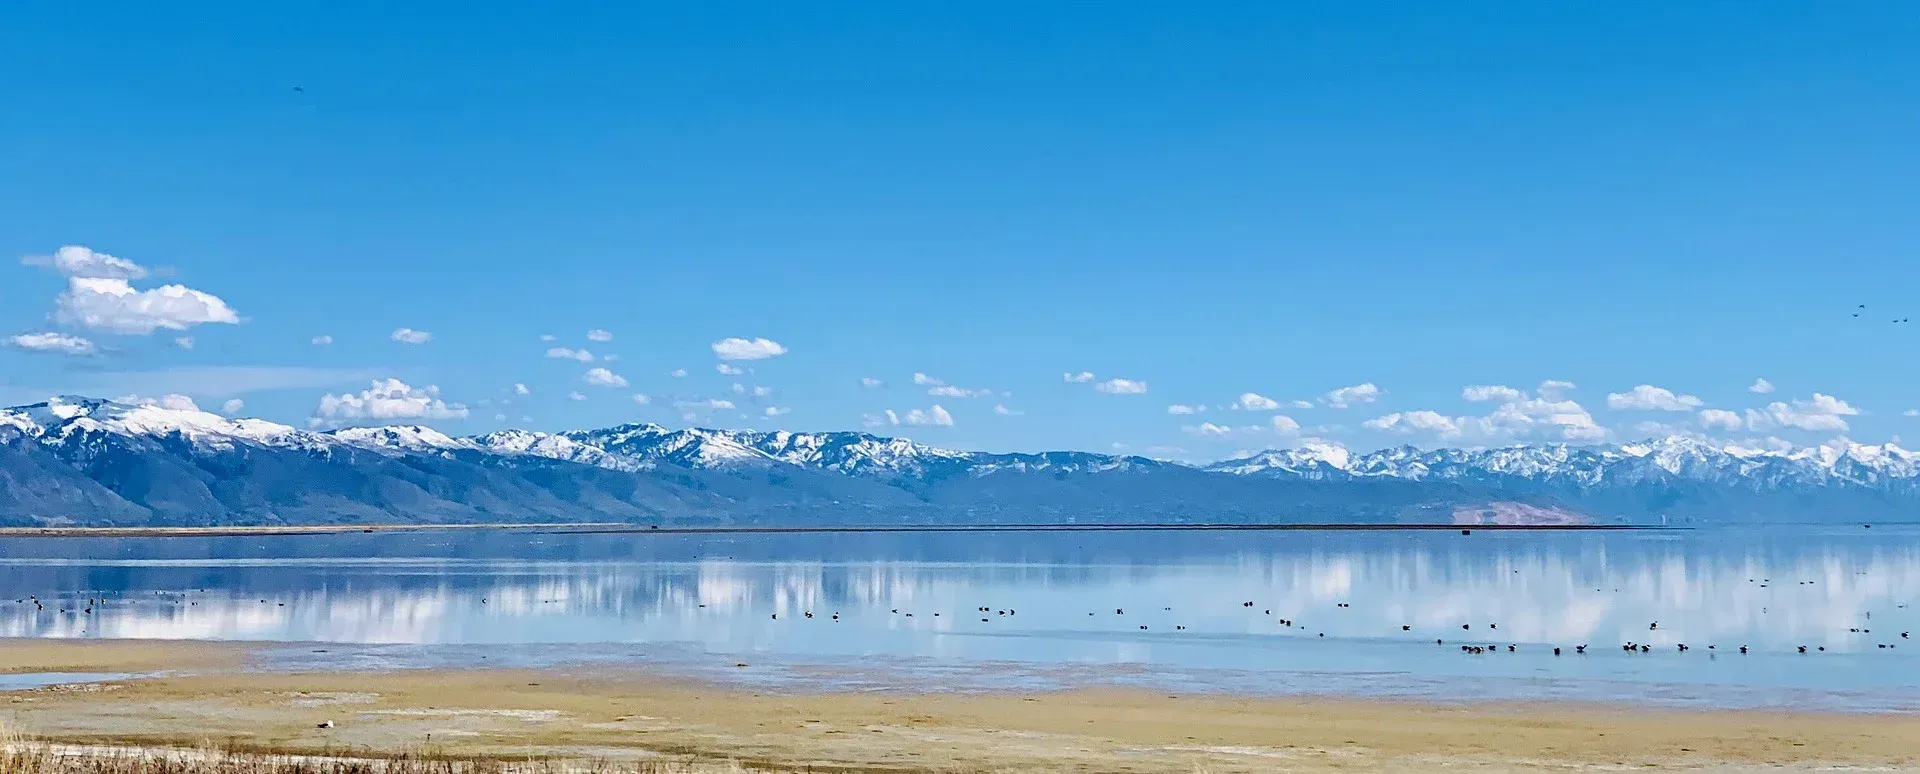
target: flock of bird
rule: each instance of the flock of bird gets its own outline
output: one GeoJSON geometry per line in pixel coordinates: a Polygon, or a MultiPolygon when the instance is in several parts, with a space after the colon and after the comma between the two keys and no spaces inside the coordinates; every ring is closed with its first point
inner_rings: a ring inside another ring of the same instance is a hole
{"type": "MultiPolygon", "coordinates": [[[[1858,304],[1856,310],[1852,314],[1852,318],[1860,318],[1864,310],[1868,308],[1866,304],[1858,304]]],[[[1892,318],[1890,322],[1898,324],[1910,322],[1910,318],[1905,317],[1901,318],[1892,318]]]]}
{"type": "MultiPolygon", "coordinates": [[[[1508,642],[1504,646],[1481,640],[1470,644],[1458,644],[1459,652],[1471,654],[1489,654],[1501,652],[1516,653],[1520,651],[1520,643],[1508,642]]],[[[1626,653],[1651,653],[1654,647],[1650,644],[1628,641],[1621,644],[1621,650],[1626,653]]],[[[997,617],[1010,617],[1016,614],[1013,608],[1002,609],[983,606],[975,608],[976,613],[992,613],[997,617]]],[[[1287,628],[1305,630],[1309,628],[1289,618],[1275,618],[1276,623],[1287,628]]],[[[1588,650],[1588,643],[1570,646],[1574,655],[1585,655],[1588,650]]],[[[893,608],[889,610],[890,614],[914,619],[916,613],[893,608]]],[[[1695,648],[1684,643],[1673,643],[1677,653],[1687,653],[1695,648]]],[[[1849,634],[1870,634],[1872,629],[1864,627],[1851,627],[1849,634]]],[[[1565,646],[1550,646],[1553,657],[1566,654],[1565,646]]],[[[1749,645],[1739,645],[1736,651],[1743,656],[1753,651],[1749,645]]],[[[1876,643],[1876,649],[1895,649],[1898,643],[1876,643]]],[[[1809,654],[1809,645],[1796,645],[1794,653],[1809,654]]],[[[1248,610],[1257,606],[1254,601],[1242,601],[1238,606],[1248,610]]],[[[1401,633],[1410,633],[1415,630],[1412,624],[1401,624],[1401,633]]],[[[1705,646],[1710,656],[1717,655],[1717,645],[1709,644],[1705,646]]],[[[815,614],[811,610],[801,613],[804,620],[815,619],[815,614]]],[[[1488,631],[1496,631],[1500,628],[1497,622],[1485,624],[1488,631]]],[[[1347,609],[1352,607],[1351,603],[1337,602],[1335,609],[1347,609]]],[[[1649,622],[1648,631],[1659,631],[1659,622],[1649,622]]],[[[1459,630],[1471,632],[1474,624],[1462,623],[1459,630]]],[[[1190,627],[1176,623],[1172,628],[1176,631],[1187,631],[1190,627]]],[[[1126,616],[1125,608],[1115,608],[1112,615],[1126,616]]],[[[1903,631],[1897,636],[1902,640],[1910,640],[1910,632],[1903,631]]],[[[841,621],[841,613],[833,612],[830,619],[835,622],[841,621]]],[[[1447,645],[1446,637],[1434,639],[1435,645],[1447,645]]],[[[1826,646],[1811,646],[1814,652],[1826,652],[1826,646]]],[[[1150,625],[1141,624],[1136,627],[1141,631],[1151,631],[1150,625]]],[[[1264,609],[1263,616],[1273,617],[1272,609],[1264,609]]],[[[771,613],[771,620],[780,620],[780,613],[771,613]]],[[[979,622],[990,623],[994,618],[982,617],[979,622]]],[[[1316,638],[1326,638],[1326,632],[1316,632],[1316,638]]],[[[1100,614],[1094,611],[1086,613],[1090,617],[1100,614]]],[[[1162,611],[1171,612],[1173,607],[1163,607],[1162,611]]],[[[941,617],[941,613],[935,612],[932,617],[941,617]]]]}

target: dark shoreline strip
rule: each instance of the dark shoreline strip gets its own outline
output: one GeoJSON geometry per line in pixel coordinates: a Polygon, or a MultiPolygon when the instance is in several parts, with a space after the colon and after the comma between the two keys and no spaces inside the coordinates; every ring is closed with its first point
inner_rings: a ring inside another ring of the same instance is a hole
{"type": "Polygon", "coordinates": [[[1564,532],[1569,531],[1682,531],[1690,528],[1629,525],[1504,525],[1313,523],[1198,524],[1172,523],[1118,524],[873,525],[767,526],[657,526],[618,524],[563,524],[363,525],[319,525],[303,527],[109,528],[0,528],[0,538],[48,537],[67,538],[301,536],[470,530],[521,531],[542,534],[802,534],[825,533],[967,533],[1202,531],[1357,531],[1380,532],[1448,531],[1452,530],[1564,532]]]}

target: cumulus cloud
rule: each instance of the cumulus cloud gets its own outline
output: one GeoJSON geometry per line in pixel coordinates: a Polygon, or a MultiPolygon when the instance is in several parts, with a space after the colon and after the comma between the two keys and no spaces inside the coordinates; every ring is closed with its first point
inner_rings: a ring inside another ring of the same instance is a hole
{"type": "Polygon", "coordinates": [[[370,388],[357,393],[327,394],[322,396],[312,418],[315,425],[340,424],[370,420],[379,421],[402,419],[452,419],[468,417],[469,409],[463,404],[446,402],[440,396],[437,386],[415,388],[398,379],[388,378],[373,381],[370,388]]]}
{"type": "Polygon", "coordinates": [[[779,407],[771,406],[763,409],[763,415],[767,417],[776,417],[790,413],[791,409],[787,407],[779,407]]]}
{"type": "Polygon", "coordinates": [[[1191,415],[1200,413],[1206,411],[1206,406],[1202,405],[1174,404],[1167,407],[1167,413],[1173,415],[1191,415]]]}
{"type": "Polygon", "coordinates": [[[191,350],[195,348],[196,344],[195,339],[190,336],[181,336],[174,339],[175,345],[182,349],[191,350]]]}
{"type": "Polygon", "coordinates": [[[1182,427],[1183,432],[1206,437],[1224,437],[1232,432],[1232,428],[1208,422],[1204,422],[1199,425],[1182,427]]]}
{"type": "Polygon", "coordinates": [[[1294,400],[1289,402],[1289,406],[1296,409],[1311,409],[1316,406],[1313,402],[1305,400],[1294,400]]]}
{"type": "Polygon", "coordinates": [[[592,341],[599,342],[609,342],[613,340],[613,334],[603,329],[594,329],[586,332],[586,338],[592,341]]]}
{"type": "Polygon", "coordinates": [[[1815,392],[1810,399],[1771,403],[1763,409],[1748,409],[1745,420],[1751,430],[1760,431],[1780,427],[1819,432],[1843,432],[1850,428],[1844,417],[1861,413],[1845,401],[1833,396],[1815,392]]]}
{"type": "Polygon", "coordinates": [[[726,338],[712,343],[711,347],[715,355],[724,360],[761,360],[786,354],[788,349],[775,341],[764,338],[726,338]]]}
{"type": "Polygon", "coordinates": [[[86,356],[95,354],[98,350],[95,344],[86,338],[54,332],[40,332],[14,335],[5,339],[5,346],[22,351],[59,354],[74,356],[86,356]]]}
{"type": "Polygon", "coordinates": [[[1769,394],[1774,392],[1775,388],[1773,384],[1764,378],[1758,378],[1747,388],[1750,393],[1759,394],[1769,394]]]}
{"type": "Polygon", "coordinates": [[[331,346],[334,342],[334,338],[330,335],[323,334],[323,335],[316,336],[311,339],[311,344],[315,346],[331,346]]]}
{"type": "Polygon", "coordinates": [[[716,364],[716,371],[722,375],[735,376],[741,375],[745,373],[745,369],[725,363],[716,364]]]}
{"type": "Polygon", "coordinates": [[[623,377],[605,368],[593,368],[585,372],[582,377],[588,385],[599,387],[624,388],[629,386],[629,382],[623,377]]]}
{"type": "Polygon", "coordinates": [[[1122,378],[1115,378],[1095,384],[1095,389],[1101,392],[1111,394],[1144,394],[1148,392],[1148,384],[1144,381],[1139,381],[1122,378]]]}
{"type": "Polygon", "coordinates": [[[1498,441],[1537,436],[1576,442],[1602,440],[1609,432],[1596,423],[1590,413],[1575,401],[1562,399],[1532,398],[1505,402],[1486,416],[1452,417],[1426,410],[1390,413],[1364,422],[1363,427],[1372,430],[1405,434],[1430,434],[1442,439],[1466,438],[1481,441],[1498,441]]]}
{"type": "Polygon", "coordinates": [[[222,405],[221,413],[231,416],[237,415],[244,410],[245,406],[244,400],[237,398],[227,399],[222,405]]]}
{"type": "Polygon", "coordinates": [[[884,386],[883,380],[871,377],[864,377],[859,380],[862,387],[869,388],[876,388],[884,386]]]}
{"type": "Polygon", "coordinates": [[[936,404],[927,410],[913,409],[907,412],[902,421],[907,425],[926,426],[952,426],[954,421],[950,413],[940,405],[936,404]]]}
{"type": "Polygon", "coordinates": [[[1703,405],[1703,401],[1695,396],[1675,393],[1668,389],[1646,384],[1641,384],[1624,393],[1612,393],[1607,396],[1607,404],[1610,409],[1617,410],[1656,411],[1688,411],[1696,409],[1703,405]]]}
{"type": "Polygon", "coordinates": [[[1419,410],[1406,412],[1394,412],[1367,420],[1362,423],[1363,427],[1371,430],[1404,434],[1427,433],[1443,438],[1454,438],[1463,434],[1460,425],[1454,419],[1430,410],[1419,410]]]}
{"type": "Polygon", "coordinates": [[[1301,426],[1297,421],[1286,415],[1274,415],[1270,423],[1274,431],[1282,435],[1292,435],[1296,434],[1300,431],[1301,426]]]}
{"type": "Polygon", "coordinates": [[[1463,399],[1474,402],[1498,401],[1507,402],[1522,400],[1528,397],[1524,391],[1509,386],[1499,385],[1472,385],[1463,388],[1461,394],[1463,399]]]}
{"type": "Polygon", "coordinates": [[[1904,411],[1902,415],[1908,417],[1915,417],[1920,416],[1920,409],[1913,409],[1911,408],[1904,411]]]}
{"type": "Polygon", "coordinates": [[[1538,393],[1543,397],[1554,397],[1577,389],[1577,384],[1568,381],[1548,379],[1541,382],[1537,389],[1538,393]]]}
{"type": "Polygon", "coordinates": [[[1064,380],[1069,383],[1088,383],[1093,381],[1096,377],[1092,372],[1086,371],[1076,373],[1072,372],[1068,372],[1064,374],[1064,380]]]}
{"type": "Polygon", "coordinates": [[[197,412],[201,410],[192,398],[179,394],[167,394],[157,398],[152,398],[136,395],[121,396],[115,400],[119,403],[144,406],[153,406],[172,410],[197,412]]]}
{"type": "Polygon", "coordinates": [[[1271,411],[1280,409],[1280,402],[1255,393],[1248,392],[1242,394],[1234,405],[1238,409],[1258,411],[1271,411]]]}
{"type": "Polygon", "coordinates": [[[391,340],[401,343],[413,345],[424,344],[431,340],[432,334],[426,331],[412,329],[403,327],[395,330],[390,335],[391,340]]]}
{"type": "Polygon", "coordinates": [[[755,385],[751,390],[751,395],[755,397],[769,397],[773,390],[769,387],[761,385],[755,385]]]}
{"type": "Polygon", "coordinates": [[[69,278],[136,280],[147,278],[151,272],[134,262],[104,253],[97,252],[83,246],[70,245],[61,247],[52,256],[29,256],[21,260],[24,265],[48,267],[69,278]]]}
{"type": "Polygon", "coordinates": [[[915,372],[912,376],[912,383],[916,385],[927,386],[927,385],[938,386],[946,385],[945,381],[920,372],[915,372]]]}
{"type": "Polygon", "coordinates": [[[218,297],[180,285],[166,285],[146,291],[134,290],[126,279],[105,277],[71,277],[66,290],[55,298],[55,319],[64,324],[118,334],[145,335],[160,329],[181,330],[204,324],[238,324],[240,320],[236,312],[218,297]]]}
{"type": "Polygon", "coordinates": [[[996,404],[993,409],[996,414],[1004,416],[1016,416],[1023,415],[1024,412],[1010,409],[1003,404],[996,404]]]}
{"type": "Polygon", "coordinates": [[[589,398],[586,394],[576,390],[577,391],[571,391],[567,394],[567,398],[571,401],[584,401],[589,398]]]}
{"type": "Polygon", "coordinates": [[[1375,402],[1384,392],[1372,382],[1359,384],[1340,388],[1330,391],[1323,396],[1323,400],[1330,408],[1343,409],[1355,405],[1375,402]]]}
{"type": "Polygon", "coordinates": [[[652,403],[652,399],[650,396],[643,393],[636,393],[631,396],[631,400],[635,403],[641,405],[646,405],[652,403]]]}
{"type": "Polygon", "coordinates": [[[593,354],[585,349],[576,349],[564,347],[554,347],[548,349],[545,354],[547,358],[560,359],[568,359],[583,363],[589,363],[595,359],[593,354]]]}
{"type": "Polygon", "coordinates": [[[537,338],[544,343],[548,343],[556,341],[557,337],[551,334],[542,334],[537,338]]]}
{"type": "Polygon", "coordinates": [[[669,376],[676,379],[685,378],[688,374],[687,369],[675,369],[669,372],[669,376]]]}
{"type": "Polygon", "coordinates": [[[523,383],[515,383],[512,388],[513,394],[523,396],[531,394],[531,389],[523,383]]]}
{"type": "Polygon", "coordinates": [[[1729,431],[1737,431],[1742,427],[1742,421],[1740,415],[1733,411],[1718,409],[1703,409],[1698,414],[1701,425],[1709,429],[1717,429],[1729,431]]]}

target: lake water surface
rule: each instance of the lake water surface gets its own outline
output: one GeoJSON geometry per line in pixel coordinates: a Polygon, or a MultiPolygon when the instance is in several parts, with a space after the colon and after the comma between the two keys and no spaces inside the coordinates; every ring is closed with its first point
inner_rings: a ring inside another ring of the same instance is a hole
{"type": "Polygon", "coordinates": [[[1576,698],[1663,704],[1909,711],[1920,706],[1920,633],[1920,529],[1858,528],[1778,531],[1495,532],[974,532],[783,534],[569,534],[549,532],[465,531],[272,537],[0,539],[0,637],[216,639],[300,643],[270,650],[269,666],[324,669],[445,665],[624,665],[759,684],[807,684],[858,689],[1056,687],[1089,684],[1149,685],[1170,690],[1352,694],[1450,699],[1576,698]],[[1623,652],[1626,642],[1647,644],[1649,652],[1623,652]]]}

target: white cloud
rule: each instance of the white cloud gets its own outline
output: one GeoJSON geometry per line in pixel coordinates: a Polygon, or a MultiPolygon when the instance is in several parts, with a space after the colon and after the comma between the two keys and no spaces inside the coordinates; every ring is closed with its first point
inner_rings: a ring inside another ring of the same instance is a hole
{"type": "Polygon", "coordinates": [[[1742,427],[1742,421],[1740,415],[1733,411],[1718,409],[1703,409],[1698,414],[1699,420],[1704,427],[1729,431],[1737,431],[1742,427]]]}
{"type": "Polygon", "coordinates": [[[1330,391],[1323,396],[1322,400],[1331,408],[1342,409],[1355,405],[1375,402],[1384,392],[1371,382],[1359,384],[1340,388],[1330,391]]]}
{"type": "Polygon", "coordinates": [[[1902,415],[1909,417],[1915,417],[1920,416],[1920,409],[1915,409],[1911,408],[1904,411],[1902,415]]]}
{"type": "Polygon", "coordinates": [[[160,329],[179,330],[202,324],[239,324],[240,318],[226,302],[212,295],[180,285],[166,285],[150,290],[140,291],[133,289],[125,279],[75,277],[68,279],[68,289],[56,298],[55,319],[62,323],[112,333],[145,335],[160,329]]]}
{"type": "Polygon", "coordinates": [[[584,401],[589,398],[586,394],[576,390],[577,391],[571,391],[567,394],[567,398],[571,401],[584,401]]]}
{"type": "Polygon", "coordinates": [[[735,409],[736,405],[732,401],[723,399],[711,399],[704,402],[708,408],[719,410],[728,410],[735,409]]]}
{"type": "Polygon", "coordinates": [[[767,417],[776,417],[790,413],[791,409],[786,407],[775,407],[771,406],[763,409],[763,415],[767,417]]]}
{"type": "Polygon", "coordinates": [[[1462,399],[1475,402],[1495,401],[1508,402],[1522,400],[1527,397],[1525,392],[1516,388],[1502,385],[1473,385],[1462,388],[1462,399]]]}
{"type": "Polygon", "coordinates": [[[431,340],[432,334],[426,331],[412,329],[403,327],[395,330],[389,335],[392,341],[413,345],[424,344],[431,340]]]}
{"type": "Polygon", "coordinates": [[[182,349],[191,350],[195,348],[196,343],[194,338],[190,336],[181,336],[174,339],[175,345],[182,349]]]}
{"type": "Polygon", "coordinates": [[[1272,429],[1277,433],[1284,435],[1291,435],[1296,434],[1300,431],[1301,426],[1297,421],[1286,415],[1274,415],[1271,420],[1272,429]]]}
{"type": "Polygon", "coordinates": [[[523,396],[531,394],[531,391],[529,387],[523,383],[515,383],[512,388],[512,392],[516,395],[523,396]]]}
{"type": "Polygon", "coordinates": [[[871,377],[864,377],[860,379],[860,384],[866,388],[875,388],[882,387],[884,383],[879,379],[871,377]]]}
{"type": "Polygon", "coordinates": [[[1148,390],[1148,384],[1144,381],[1138,381],[1122,378],[1116,378],[1095,384],[1095,389],[1103,393],[1116,394],[1145,394],[1148,390]]]}
{"type": "Polygon", "coordinates": [[[652,403],[652,398],[646,394],[640,393],[636,393],[631,396],[631,400],[635,403],[641,405],[646,405],[652,403]]]}
{"type": "Polygon", "coordinates": [[[244,410],[245,406],[244,400],[237,398],[227,399],[222,405],[221,413],[231,416],[237,415],[244,410]]]}
{"type": "Polygon", "coordinates": [[[1647,384],[1640,384],[1625,393],[1612,393],[1607,396],[1607,405],[1611,410],[1657,411],[1688,411],[1696,409],[1703,405],[1703,401],[1695,396],[1675,393],[1667,389],[1647,384]]]}
{"type": "Polygon", "coordinates": [[[1763,410],[1748,409],[1746,417],[1750,429],[1758,431],[1781,427],[1820,432],[1829,431],[1847,431],[1850,425],[1841,417],[1857,415],[1861,412],[1844,401],[1833,396],[1815,392],[1811,399],[1771,403],[1763,410]]]}
{"type": "Polygon", "coordinates": [[[687,369],[676,369],[670,372],[669,371],[669,376],[676,379],[685,378],[688,374],[687,369]]]}
{"type": "Polygon", "coordinates": [[[1550,379],[1541,382],[1536,390],[1542,398],[1557,399],[1565,393],[1577,389],[1577,384],[1568,381],[1550,379]]]}
{"type": "Polygon", "coordinates": [[[915,372],[912,377],[912,384],[925,386],[929,385],[936,386],[941,386],[947,383],[942,380],[920,372],[915,372]]]}
{"type": "Polygon", "coordinates": [[[1206,411],[1206,406],[1202,405],[1173,404],[1167,407],[1167,413],[1173,415],[1191,415],[1200,413],[1206,411]]]}
{"type": "Polygon", "coordinates": [[[1462,432],[1460,425],[1455,420],[1430,410],[1418,410],[1406,412],[1395,412],[1364,421],[1362,427],[1372,430],[1404,434],[1421,433],[1429,433],[1444,438],[1452,438],[1460,436],[1462,432]]]}
{"type": "Polygon", "coordinates": [[[331,346],[334,342],[334,338],[330,335],[323,334],[312,338],[311,343],[315,346],[331,346]]]}
{"type": "Polygon", "coordinates": [[[1004,416],[1017,416],[1024,415],[1023,411],[1010,409],[1003,404],[996,404],[993,409],[996,414],[1004,416]]]}
{"type": "Polygon", "coordinates": [[[1277,410],[1281,407],[1279,402],[1256,393],[1248,392],[1242,394],[1234,405],[1235,408],[1257,411],[1270,411],[1277,410]]]}
{"type": "Polygon", "coordinates": [[[542,334],[537,338],[544,343],[548,343],[556,341],[557,337],[551,334],[542,334]]]}
{"type": "Polygon", "coordinates": [[[368,420],[420,419],[447,419],[468,417],[469,409],[463,404],[446,402],[440,398],[437,386],[415,388],[397,379],[373,380],[371,388],[357,393],[328,394],[321,397],[312,420],[315,424],[337,424],[368,420]]]}
{"type": "Polygon", "coordinates": [[[594,329],[586,332],[586,338],[591,341],[598,342],[609,342],[613,340],[613,335],[608,331],[601,329],[594,329]]]}
{"type": "Polygon", "coordinates": [[[5,339],[6,346],[23,351],[83,356],[91,355],[97,352],[97,346],[87,338],[54,332],[40,332],[14,335],[5,339]]]}
{"type": "Polygon", "coordinates": [[[23,265],[48,267],[69,278],[137,280],[149,277],[150,271],[132,261],[97,252],[83,246],[70,245],[61,247],[52,256],[29,256],[22,259],[23,265]]]}
{"type": "Polygon", "coordinates": [[[1232,428],[1208,422],[1204,422],[1199,425],[1182,427],[1182,431],[1192,434],[1210,437],[1224,437],[1232,432],[1232,428]]]}
{"type": "Polygon", "coordinates": [[[135,395],[121,396],[114,400],[119,403],[144,406],[155,406],[171,410],[182,411],[201,411],[195,401],[186,395],[176,394],[167,394],[156,399],[135,395]]]}
{"type": "Polygon", "coordinates": [[[724,360],[757,360],[770,358],[786,354],[789,350],[777,342],[764,338],[747,339],[743,338],[727,338],[713,343],[711,347],[716,356],[724,360]]]}
{"type": "Polygon", "coordinates": [[[1758,378],[1747,388],[1750,393],[1759,394],[1769,394],[1774,392],[1775,388],[1773,384],[1764,378],[1758,378]]]}
{"type": "Polygon", "coordinates": [[[735,376],[741,375],[745,373],[745,369],[725,363],[716,364],[716,371],[722,375],[735,376]]]}
{"type": "Polygon", "coordinates": [[[732,384],[730,388],[733,393],[737,395],[744,395],[747,390],[746,386],[737,382],[732,384]]]}
{"type": "Polygon", "coordinates": [[[560,359],[568,359],[583,363],[590,363],[595,359],[589,350],[581,349],[575,349],[564,347],[554,347],[548,349],[545,354],[547,358],[560,359]]]}
{"type": "Polygon", "coordinates": [[[750,392],[753,397],[769,397],[773,390],[769,387],[761,385],[755,385],[750,392]]]}
{"type": "Polygon", "coordinates": [[[507,417],[505,414],[497,413],[493,417],[496,422],[502,422],[506,421],[507,417]]]}
{"type": "Polygon", "coordinates": [[[585,372],[582,377],[588,385],[599,387],[624,388],[629,386],[629,382],[623,377],[605,368],[593,368],[585,372]]]}
{"type": "Polygon", "coordinates": [[[1072,372],[1064,373],[1064,380],[1069,383],[1088,383],[1093,381],[1097,377],[1091,372],[1084,371],[1076,373],[1072,372]]]}
{"type": "Polygon", "coordinates": [[[929,426],[951,426],[955,423],[949,412],[936,403],[931,408],[924,411],[916,408],[907,412],[903,420],[906,425],[929,426]]]}
{"type": "Polygon", "coordinates": [[[930,388],[927,393],[932,396],[968,398],[977,397],[991,397],[994,393],[989,389],[973,389],[943,384],[930,388]]]}
{"type": "Polygon", "coordinates": [[[1315,407],[1315,404],[1310,401],[1304,400],[1292,400],[1289,404],[1292,408],[1299,409],[1311,409],[1315,407]]]}

